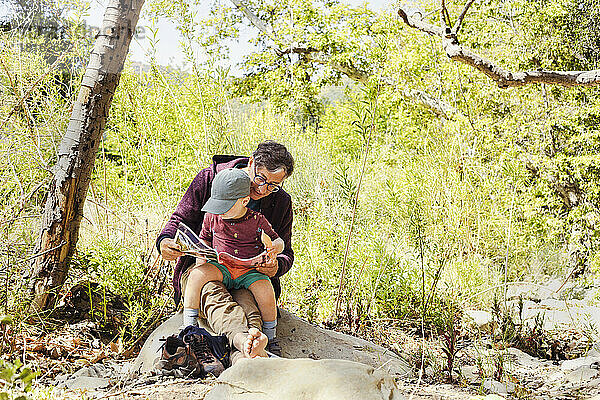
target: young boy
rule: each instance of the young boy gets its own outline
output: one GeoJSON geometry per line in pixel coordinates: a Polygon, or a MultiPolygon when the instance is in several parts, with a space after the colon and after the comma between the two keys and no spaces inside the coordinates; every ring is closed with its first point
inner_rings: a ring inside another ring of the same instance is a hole
{"type": "MultiPolygon", "coordinates": [[[[232,168],[223,170],[216,175],[212,183],[211,196],[202,209],[206,212],[199,237],[207,245],[214,248],[219,253],[224,252],[242,259],[252,258],[263,252],[262,233],[266,233],[272,241],[271,246],[266,247],[267,257],[272,259],[284,250],[284,242],[277,234],[263,215],[246,207],[250,199],[250,178],[244,171],[232,168]]],[[[275,353],[279,352],[279,346],[276,340],[277,312],[275,294],[269,277],[252,268],[236,266],[228,267],[215,261],[206,261],[200,259],[189,273],[184,294],[183,326],[196,325],[199,305],[199,295],[204,285],[210,281],[220,281],[229,289],[247,288],[252,292],[259,308],[263,322],[263,331],[268,339],[267,349],[275,353]]],[[[250,346],[247,352],[251,357],[256,355],[250,346]]]]}

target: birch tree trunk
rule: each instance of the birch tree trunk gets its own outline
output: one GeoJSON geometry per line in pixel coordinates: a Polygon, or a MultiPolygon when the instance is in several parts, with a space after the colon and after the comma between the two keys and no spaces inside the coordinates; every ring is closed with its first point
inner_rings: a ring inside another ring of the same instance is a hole
{"type": "Polygon", "coordinates": [[[80,224],[83,214],[83,208],[97,153],[105,126],[113,96],[118,85],[123,66],[144,0],[110,0],[105,13],[101,29],[98,35],[85,72],[77,99],[74,103],[68,127],[58,149],[58,160],[53,169],[53,178],[44,209],[40,232],[31,266],[30,284],[32,301],[30,310],[34,312],[51,308],[57,299],[57,295],[67,276],[71,259],[77,244],[80,224]]]}

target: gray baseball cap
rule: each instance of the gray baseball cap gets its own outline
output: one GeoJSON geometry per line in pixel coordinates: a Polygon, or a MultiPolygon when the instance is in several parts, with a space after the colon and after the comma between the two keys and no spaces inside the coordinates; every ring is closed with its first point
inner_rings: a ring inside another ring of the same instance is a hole
{"type": "Polygon", "coordinates": [[[202,208],[202,211],[214,214],[222,214],[231,209],[238,199],[246,197],[250,194],[250,187],[251,183],[250,178],[245,172],[239,169],[231,168],[223,170],[218,173],[213,180],[211,190],[211,196],[202,208]]]}

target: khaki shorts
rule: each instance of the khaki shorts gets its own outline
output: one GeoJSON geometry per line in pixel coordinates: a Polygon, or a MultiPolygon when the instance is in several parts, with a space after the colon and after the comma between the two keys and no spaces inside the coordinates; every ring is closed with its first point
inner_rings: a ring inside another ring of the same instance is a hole
{"type": "MultiPolygon", "coordinates": [[[[225,293],[221,293],[218,288],[213,288],[209,291],[203,290],[201,297],[201,305],[199,311],[199,317],[202,319],[208,319],[205,314],[207,306],[212,311],[216,305],[219,308],[223,307],[223,313],[221,317],[226,321],[220,321],[225,323],[228,319],[229,312],[231,305],[226,305],[230,300],[242,307],[248,319],[248,324],[258,329],[262,329],[262,319],[255,300],[251,292],[246,289],[233,289],[227,290],[223,289],[224,292],[229,292],[225,297],[225,293]],[[212,295],[217,294],[216,298],[212,295]]],[[[182,294],[182,300],[185,296],[185,291],[189,274],[196,265],[192,265],[183,273],[180,279],[180,286],[182,294]]],[[[267,275],[261,274],[267,279],[267,275]]],[[[183,300],[180,304],[183,306],[183,300]]]]}

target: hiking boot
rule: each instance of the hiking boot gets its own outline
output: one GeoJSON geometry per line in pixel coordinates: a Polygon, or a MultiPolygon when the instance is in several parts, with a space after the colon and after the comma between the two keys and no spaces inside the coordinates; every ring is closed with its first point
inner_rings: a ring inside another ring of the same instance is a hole
{"type": "Polygon", "coordinates": [[[213,353],[210,349],[206,336],[195,334],[188,334],[183,336],[183,340],[188,347],[193,353],[202,366],[204,371],[218,377],[225,369],[223,364],[213,353]]]}
{"type": "Polygon", "coordinates": [[[164,375],[173,375],[179,377],[201,377],[205,375],[201,365],[198,361],[195,356],[188,348],[184,342],[176,336],[173,335],[166,338],[165,342],[161,347],[161,355],[154,365],[157,370],[164,375]]]}
{"type": "Polygon", "coordinates": [[[270,339],[266,347],[266,351],[278,357],[282,357],[282,350],[279,343],[277,338],[270,339]]]}

